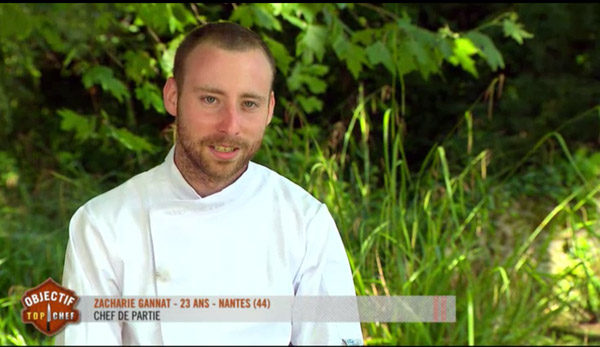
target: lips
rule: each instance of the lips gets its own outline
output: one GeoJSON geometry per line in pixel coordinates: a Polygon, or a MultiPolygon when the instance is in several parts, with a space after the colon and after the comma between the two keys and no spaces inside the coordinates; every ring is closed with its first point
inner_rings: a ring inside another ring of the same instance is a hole
{"type": "Polygon", "coordinates": [[[209,148],[211,152],[217,159],[224,160],[229,160],[234,159],[237,155],[240,149],[241,148],[233,146],[225,145],[210,145],[209,148]]]}

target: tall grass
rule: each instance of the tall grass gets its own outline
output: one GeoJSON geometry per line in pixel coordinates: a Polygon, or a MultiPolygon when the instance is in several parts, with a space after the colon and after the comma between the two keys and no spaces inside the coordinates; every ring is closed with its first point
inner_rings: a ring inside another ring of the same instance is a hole
{"type": "Polygon", "coordinates": [[[21,321],[21,312],[23,308],[20,300],[25,290],[37,286],[50,276],[60,283],[68,234],[67,230],[70,217],[78,206],[107,188],[103,183],[103,178],[93,176],[81,171],[74,174],[75,178],[69,178],[55,171],[45,171],[38,174],[35,184],[22,180],[17,189],[0,190],[0,345],[46,345],[53,344],[54,338],[49,338],[35,330],[30,324],[24,325],[21,321]]]}
{"type": "MultiPolygon", "coordinates": [[[[456,324],[402,323],[363,323],[368,344],[469,344],[544,344],[557,342],[556,325],[559,316],[572,308],[572,302],[557,298],[560,284],[571,272],[553,273],[548,270],[549,244],[560,234],[575,233],[583,226],[597,241],[600,172],[585,178],[561,136],[556,131],[547,135],[520,161],[499,172],[489,172],[491,156],[487,149],[474,154],[472,112],[466,111],[463,131],[467,136],[466,164],[460,167],[457,158],[449,158],[444,144],[434,145],[417,170],[409,170],[404,149],[403,130],[397,109],[372,107],[369,115],[368,105],[375,104],[376,92],[365,98],[359,89],[357,103],[340,145],[336,148],[321,145],[311,131],[282,137],[302,136],[297,142],[312,145],[296,158],[297,166],[272,158],[278,150],[293,151],[293,143],[284,144],[277,148],[270,143],[268,163],[307,187],[314,195],[324,199],[336,219],[347,249],[359,295],[455,295],[457,306],[456,324]],[[510,183],[524,163],[554,138],[562,150],[555,160],[565,163],[577,179],[555,201],[548,199],[529,211],[519,210],[524,195],[510,183]],[[382,129],[381,133],[373,134],[372,128],[382,129]],[[528,211],[534,215],[527,220],[528,211]],[[377,128],[373,122],[381,122],[377,128]]],[[[579,278],[580,282],[600,283],[600,273],[584,262],[587,278],[579,278]]],[[[566,336],[563,341],[586,342],[589,336],[566,336]]],[[[600,265],[600,259],[589,259],[587,263],[600,265]]],[[[304,129],[311,126],[303,119],[304,129]]],[[[588,291],[600,288],[593,284],[588,291]]],[[[448,142],[454,139],[449,133],[448,142]]]]}
{"type": "MultiPolygon", "coordinates": [[[[358,295],[456,295],[456,323],[362,323],[367,344],[479,345],[484,344],[545,344],[563,341],[585,343],[587,338],[576,335],[569,340],[553,327],[562,314],[586,303],[574,302],[569,295],[575,290],[588,294],[600,289],[595,259],[578,254],[571,266],[558,273],[547,270],[549,247],[558,236],[585,231],[590,239],[597,239],[600,180],[597,174],[584,173],[558,133],[549,134],[521,161],[500,172],[490,172],[491,152],[486,149],[474,153],[473,114],[467,110],[463,123],[448,136],[446,142],[434,145],[419,164],[408,163],[404,148],[406,131],[398,106],[385,104],[375,93],[365,96],[361,88],[346,130],[326,136],[289,102],[285,105],[294,126],[286,126],[276,118],[266,135],[263,148],[256,159],[297,182],[327,204],[336,220],[345,243],[358,295]],[[576,178],[554,201],[523,197],[516,179],[523,176],[522,165],[552,140],[557,141],[562,151],[558,158],[576,178]],[[468,139],[461,157],[447,145],[460,133],[468,139]],[[560,291],[565,280],[578,281],[579,286],[560,291]]],[[[98,179],[83,172],[64,174],[53,171],[31,188],[23,184],[21,191],[4,191],[0,230],[0,344],[50,344],[54,341],[20,322],[20,297],[24,290],[40,283],[48,277],[60,279],[69,218],[77,206],[107,188],[98,179]]]]}

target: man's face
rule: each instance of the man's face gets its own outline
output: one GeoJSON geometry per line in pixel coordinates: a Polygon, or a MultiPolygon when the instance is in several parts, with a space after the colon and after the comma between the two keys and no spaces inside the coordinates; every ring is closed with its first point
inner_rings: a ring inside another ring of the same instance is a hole
{"type": "Polygon", "coordinates": [[[164,90],[165,105],[168,112],[176,116],[177,136],[177,151],[181,151],[193,165],[196,172],[213,183],[228,182],[236,179],[245,169],[249,161],[260,147],[265,129],[272,117],[275,100],[271,89],[272,73],[270,65],[264,53],[257,48],[246,51],[232,51],[224,50],[210,44],[201,44],[191,51],[186,60],[184,69],[185,77],[180,89],[172,78],[168,80],[164,90]]]}

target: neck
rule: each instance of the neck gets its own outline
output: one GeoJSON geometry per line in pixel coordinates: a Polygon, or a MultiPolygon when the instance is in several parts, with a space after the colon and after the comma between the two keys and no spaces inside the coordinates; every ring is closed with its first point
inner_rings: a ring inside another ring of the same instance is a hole
{"type": "Polygon", "coordinates": [[[243,173],[249,165],[244,166],[240,171],[226,178],[215,178],[208,175],[192,161],[180,146],[176,146],[174,156],[174,161],[176,166],[186,181],[196,192],[199,196],[203,198],[213,194],[219,192],[227,187],[237,180],[243,173]]]}

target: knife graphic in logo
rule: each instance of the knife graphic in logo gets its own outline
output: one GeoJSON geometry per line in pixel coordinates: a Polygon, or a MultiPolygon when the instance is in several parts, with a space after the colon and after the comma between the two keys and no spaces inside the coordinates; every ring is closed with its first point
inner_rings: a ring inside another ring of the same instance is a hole
{"type": "Polygon", "coordinates": [[[47,307],[47,321],[46,328],[49,333],[50,330],[51,313],[51,311],[50,306],[48,302],[47,307]]]}

